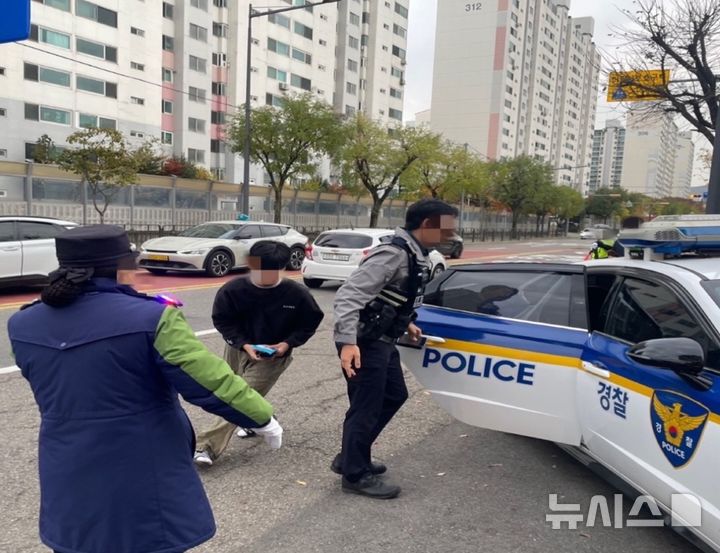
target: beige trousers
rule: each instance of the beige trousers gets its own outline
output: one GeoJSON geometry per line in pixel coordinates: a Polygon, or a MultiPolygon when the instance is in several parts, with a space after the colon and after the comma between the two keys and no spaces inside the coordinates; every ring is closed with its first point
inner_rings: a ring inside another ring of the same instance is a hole
{"type": "MultiPolygon", "coordinates": [[[[244,352],[226,344],[224,355],[225,359],[235,373],[243,378],[247,384],[263,396],[267,395],[280,376],[292,362],[292,357],[288,355],[283,358],[254,361],[244,352]]],[[[215,417],[209,428],[197,435],[197,441],[196,450],[200,451],[205,450],[213,460],[217,459],[226,449],[237,426],[220,417],[215,417]]]]}

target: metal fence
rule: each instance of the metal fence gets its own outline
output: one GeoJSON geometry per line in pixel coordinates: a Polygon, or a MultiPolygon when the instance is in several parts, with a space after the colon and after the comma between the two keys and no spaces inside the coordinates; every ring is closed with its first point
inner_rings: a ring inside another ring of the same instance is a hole
{"type": "MultiPolygon", "coordinates": [[[[122,189],[105,213],[105,222],[124,226],[139,236],[160,236],[207,221],[236,220],[238,213],[235,209],[240,189],[239,184],[158,176],[138,175],[137,183],[122,189]]],[[[29,215],[59,218],[85,224],[97,223],[100,219],[89,196],[88,188],[76,175],[64,172],[54,166],[28,163],[0,162],[0,215],[29,215]]],[[[290,188],[283,194],[282,223],[290,225],[307,235],[331,228],[361,228],[369,226],[372,201],[368,196],[355,197],[339,194],[301,191],[290,188]]],[[[465,235],[478,239],[509,239],[512,217],[507,212],[493,212],[465,205],[460,225],[465,235]]],[[[272,221],[274,217],[274,197],[271,188],[251,186],[249,219],[257,221],[272,221]]],[[[391,228],[403,223],[408,201],[389,198],[382,209],[377,226],[391,228]]],[[[556,233],[554,226],[538,231],[534,216],[521,219],[516,237],[545,236],[556,233]]]]}

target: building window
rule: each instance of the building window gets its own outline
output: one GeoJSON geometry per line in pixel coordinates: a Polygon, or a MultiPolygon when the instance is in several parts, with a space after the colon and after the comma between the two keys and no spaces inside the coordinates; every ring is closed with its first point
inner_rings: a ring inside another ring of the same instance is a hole
{"type": "Polygon", "coordinates": [[[31,25],[31,29],[30,40],[44,43],[64,49],[70,49],[70,35],[39,27],[35,25],[31,25]]]}
{"type": "Polygon", "coordinates": [[[146,65],[135,62],[133,62],[131,60],[131,69],[140,70],[138,71],[143,71],[145,70],[145,66],[146,65]]]}
{"type": "Polygon", "coordinates": [[[117,84],[113,83],[109,83],[101,80],[77,75],[76,78],[76,85],[77,89],[102,95],[113,98],[117,98],[117,84]]]}
{"type": "Polygon", "coordinates": [[[225,151],[225,146],[224,142],[221,141],[216,139],[211,139],[211,144],[210,149],[211,153],[224,153],[225,151]]]}
{"type": "Polygon", "coordinates": [[[7,111],[6,108],[0,108],[0,117],[5,117],[7,115],[7,111]]]}
{"type": "Polygon", "coordinates": [[[389,111],[389,117],[396,120],[401,121],[402,121],[402,115],[403,115],[401,110],[390,108],[389,111]]]}
{"type": "Polygon", "coordinates": [[[277,107],[281,107],[283,104],[283,98],[269,93],[267,93],[266,96],[266,105],[274,106],[277,107]]]}
{"type": "Polygon", "coordinates": [[[267,71],[267,75],[269,78],[283,82],[287,82],[287,73],[270,66],[268,66],[267,71]]]}
{"type": "Polygon", "coordinates": [[[404,78],[404,74],[402,70],[392,67],[391,70],[391,75],[394,77],[400,78],[401,80],[404,78]]]}
{"type": "Polygon", "coordinates": [[[227,91],[226,90],[226,83],[218,82],[212,82],[211,89],[212,94],[216,96],[226,96],[227,91]]]}
{"type": "Polygon", "coordinates": [[[174,7],[173,5],[163,1],[162,8],[163,17],[169,19],[173,19],[174,17],[174,7]]]}
{"type": "Polygon", "coordinates": [[[76,15],[80,17],[86,18],[111,27],[117,28],[117,12],[107,9],[92,3],[85,0],[76,0],[76,15]]]}
{"type": "Polygon", "coordinates": [[[70,12],[70,0],[33,0],[36,2],[68,12],[70,12]]]}
{"type": "Polygon", "coordinates": [[[141,105],[145,105],[145,99],[143,98],[132,96],[130,98],[132,104],[141,105]]]}
{"type": "Polygon", "coordinates": [[[352,71],[353,72],[357,72],[358,70],[358,62],[354,60],[350,59],[348,59],[347,66],[348,70],[352,71]]]}
{"type": "Polygon", "coordinates": [[[70,87],[71,75],[69,72],[61,71],[38,66],[33,64],[25,63],[24,66],[24,79],[26,80],[38,82],[45,82],[50,84],[54,84],[59,86],[70,87]]]}
{"type": "Polygon", "coordinates": [[[359,49],[359,46],[360,42],[357,38],[352,36],[348,36],[348,43],[349,47],[355,49],[359,49]]]}
{"type": "Polygon", "coordinates": [[[208,10],[208,4],[207,0],[190,0],[190,5],[199,9],[206,11],[208,10]]]}
{"type": "Polygon", "coordinates": [[[296,48],[292,48],[292,57],[297,60],[301,61],[307,64],[312,64],[312,55],[296,48]]]}
{"type": "Polygon", "coordinates": [[[291,85],[295,87],[300,88],[307,91],[311,91],[311,80],[295,74],[291,74],[291,85]]]}
{"type": "Polygon", "coordinates": [[[100,43],[93,42],[85,39],[76,38],[76,48],[79,54],[81,53],[116,63],[117,61],[117,48],[104,45],[100,43]]]}
{"type": "Polygon", "coordinates": [[[408,19],[408,8],[404,6],[397,2],[395,2],[394,9],[394,11],[403,17],[403,18],[408,19]]]}
{"type": "Polygon", "coordinates": [[[354,107],[347,105],[345,107],[345,115],[347,116],[351,116],[355,115],[356,111],[356,110],[354,107]]]}
{"type": "Polygon", "coordinates": [[[228,24],[213,22],[212,31],[214,36],[224,38],[226,38],[228,33],[228,24]]]}
{"type": "Polygon", "coordinates": [[[189,54],[189,68],[194,71],[202,73],[206,73],[206,59],[200,58],[189,54]]]}
{"type": "Polygon", "coordinates": [[[173,143],[173,132],[163,131],[161,133],[161,141],[163,144],[172,145],[173,143]]]}
{"type": "Polygon", "coordinates": [[[403,49],[395,45],[393,45],[392,50],[392,54],[404,60],[406,59],[406,51],[403,49]]]}
{"type": "Polygon", "coordinates": [[[188,129],[192,132],[205,133],[205,120],[189,117],[188,120],[188,129]]]}
{"type": "Polygon", "coordinates": [[[225,169],[223,168],[213,168],[212,167],[211,172],[216,181],[223,181],[225,177],[225,169]]]}
{"type": "Polygon", "coordinates": [[[162,35],[162,49],[166,51],[173,51],[174,49],[174,38],[166,35],[162,35]]]}
{"type": "Polygon", "coordinates": [[[391,96],[398,99],[402,99],[402,91],[392,88],[390,88],[390,96],[391,96]]]}
{"type": "Polygon", "coordinates": [[[353,83],[347,81],[346,86],[346,92],[350,94],[356,95],[357,93],[357,85],[353,83]]]}
{"type": "Polygon", "coordinates": [[[226,113],[221,111],[211,111],[211,123],[221,125],[226,123],[226,113]]]}
{"type": "Polygon", "coordinates": [[[216,66],[225,67],[227,64],[227,56],[225,53],[213,52],[212,55],[212,65],[216,66]]]}
{"type": "Polygon", "coordinates": [[[145,137],[145,133],[141,131],[133,130],[130,131],[130,136],[136,138],[143,138],[145,137]]]}
{"type": "Polygon", "coordinates": [[[227,0],[213,0],[214,7],[215,6],[221,8],[227,8],[227,0]]]}
{"type": "Polygon", "coordinates": [[[270,14],[267,19],[272,23],[282,26],[290,30],[290,20],[288,17],[281,14],[270,14]]]}
{"type": "Polygon", "coordinates": [[[25,103],[25,119],[29,120],[40,121],[70,126],[71,122],[71,112],[69,111],[44,106],[40,106],[37,104],[31,104],[25,103]]]}
{"type": "Polygon", "coordinates": [[[189,23],[189,36],[194,39],[203,42],[207,42],[207,29],[192,23],[189,23]]]}
{"type": "Polygon", "coordinates": [[[190,86],[188,92],[189,100],[200,103],[205,103],[206,99],[206,90],[190,86]]]}
{"type": "Polygon", "coordinates": [[[352,12],[350,12],[349,16],[349,20],[350,24],[359,26],[360,24],[360,16],[352,12]]]}
{"type": "Polygon", "coordinates": [[[174,72],[172,69],[164,68],[162,70],[162,78],[163,82],[173,83],[174,79],[174,72]]]}
{"type": "Polygon", "coordinates": [[[189,161],[193,163],[204,164],[205,162],[205,151],[203,150],[188,148],[188,153],[187,157],[189,161]]]}
{"type": "Polygon", "coordinates": [[[162,100],[162,113],[168,114],[172,114],[173,112],[173,102],[171,101],[166,100],[162,100]]]}
{"type": "Polygon", "coordinates": [[[144,37],[145,35],[145,31],[141,29],[135,27],[131,27],[130,30],[131,34],[135,35],[139,37],[144,37]]]}
{"type": "Polygon", "coordinates": [[[79,113],[78,126],[82,128],[98,128],[117,129],[117,120],[97,116],[89,114],[79,113]]]}
{"type": "Polygon", "coordinates": [[[295,21],[294,24],[294,32],[308,39],[313,40],[313,29],[299,22],[295,21]]]}
{"type": "Polygon", "coordinates": [[[407,38],[407,30],[403,27],[400,26],[396,24],[393,24],[393,33],[403,38],[407,38]]]}
{"type": "Polygon", "coordinates": [[[289,45],[271,38],[267,38],[267,46],[268,50],[286,56],[290,56],[290,47],[289,45]]]}

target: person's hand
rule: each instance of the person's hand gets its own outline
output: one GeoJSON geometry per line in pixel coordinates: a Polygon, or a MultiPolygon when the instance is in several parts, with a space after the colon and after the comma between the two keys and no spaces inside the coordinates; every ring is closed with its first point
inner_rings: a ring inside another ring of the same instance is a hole
{"type": "Polygon", "coordinates": [[[253,429],[255,433],[262,436],[266,444],[272,449],[279,449],[282,444],[282,439],[283,429],[274,416],[273,416],[268,424],[262,427],[255,428],[253,429]]]}
{"type": "Polygon", "coordinates": [[[290,349],[289,345],[285,342],[279,342],[281,343],[267,346],[276,350],[276,353],[272,356],[276,358],[279,357],[283,357],[290,349]]]}
{"type": "Polygon", "coordinates": [[[361,363],[360,348],[356,345],[346,344],[342,346],[340,357],[342,368],[349,379],[356,375],[356,369],[360,369],[361,363]]]}
{"type": "Polygon", "coordinates": [[[408,326],[407,332],[412,341],[416,342],[420,341],[422,335],[422,331],[418,326],[411,322],[408,326]]]}
{"type": "Polygon", "coordinates": [[[242,348],[253,361],[260,361],[262,360],[257,351],[253,348],[251,344],[245,344],[242,348]]]}

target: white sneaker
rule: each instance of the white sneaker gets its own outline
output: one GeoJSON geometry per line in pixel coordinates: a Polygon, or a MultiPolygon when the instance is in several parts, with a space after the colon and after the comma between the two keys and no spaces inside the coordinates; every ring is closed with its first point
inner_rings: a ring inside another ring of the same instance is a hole
{"type": "Polygon", "coordinates": [[[196,464],[201,465],[205,465],[209,466],[213,464],[213,462],[206,450],[202,450],[200,451],[196,451],[194,455],[194,460],[196,464]]]}
{"type": "Polygon", "coordinates": [[[254,431],[250,429],[238,428],[236,435],[241,438],[247,438],[256,437],[258,434],[254,431]]]}

